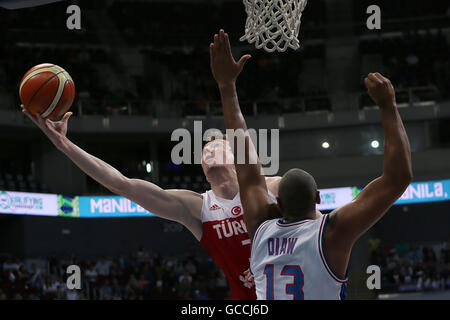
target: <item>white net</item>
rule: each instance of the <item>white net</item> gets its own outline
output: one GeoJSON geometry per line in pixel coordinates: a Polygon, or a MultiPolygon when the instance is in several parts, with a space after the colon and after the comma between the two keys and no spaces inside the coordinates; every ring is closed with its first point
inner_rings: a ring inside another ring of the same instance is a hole
{"type": "Polygon", "coordinates": [[[298,36],[300,28],[302,13],[307,3],[307,0],[243,0],[247,16],[245,28],[245,35],[240,38],[241,42],[246,40],[250,43],[254,43],[257,49],[262,48],[269,52],[277,51],[282,52],[286,51],[289,47],[295,50],[300,47],[298,36]]]}

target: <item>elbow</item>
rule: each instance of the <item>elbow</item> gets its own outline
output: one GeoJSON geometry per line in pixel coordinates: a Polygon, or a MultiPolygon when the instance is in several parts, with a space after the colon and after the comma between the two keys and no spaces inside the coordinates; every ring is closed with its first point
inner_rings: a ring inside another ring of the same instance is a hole
{"type": "Polygon", "coordinates": [[[402,195],[411,183],[413,179],[413,175],[411,170],[407,170],[404,172],[398,173],[394,176],[393,176],[389,179],[391,184],[395,189],[396,190],[398,190],[398,194],[402,195]]]}
{"type": "Polygon", "coordinates": [[[402,193],[406,190],[411,183],[413,179],[413,175],[411,170],[410,172],[406,173],[402,176],[400,177],[398,181],[399,187],[401,189],[402,193]]]}
{"type": "Polygon", "coordinates": [[[413,172],[411,168],[409,171],[408,169],[408,174],[406,180],[407,178],[407,184],[409,185],[413,180],[413,172]]]}
{"type": "Polygon", "coordinates": [[[413,172],[411,162],[409,162],[405,169],[400,176],[401,182],[405,185],[405,189],[407,188],[409,184],[413,181],[413,172]]]}

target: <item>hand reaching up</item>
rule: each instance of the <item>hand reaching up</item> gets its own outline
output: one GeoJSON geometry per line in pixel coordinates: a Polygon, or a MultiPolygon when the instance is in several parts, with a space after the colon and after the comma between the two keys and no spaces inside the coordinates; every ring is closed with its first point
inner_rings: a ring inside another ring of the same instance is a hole
{"type": "Polygon", "coordinates": [[[245,63],[251,57],[249,54],[243,55],[237,63],[234,59],[231,50],[228,34],[221,29],[218,34],[214,34],[214,41],[210,45],[210,53],[211,69],[214,77],[219,86],[223,85],[234,84],[236,80],[243,68],[245,63]]]}

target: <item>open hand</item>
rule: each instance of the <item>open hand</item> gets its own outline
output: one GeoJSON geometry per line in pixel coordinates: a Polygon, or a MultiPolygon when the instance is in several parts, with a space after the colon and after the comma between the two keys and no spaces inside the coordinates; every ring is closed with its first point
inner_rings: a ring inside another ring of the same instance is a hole
{"type": "Polygon", "coordinates": [[[221,29],[218,34],[214,34],[214,41],[210,45],[210,53],[211,69],[214,77],[219,86],[230,84],[234,84],[238,76],[242,70],[246,61],[252,57],[248,54],[242,56],[238,62],[235,61],[232,55],[228,34],[221,29]]]}
{"type": "Polygon", "coordinates": [[[22,104],[21,106],[22,112],[28,116],[47,136],[52,142],[56,147],[60,146],[64,138],[66,137],[68,124],[68,120],[73,113],[69,112],[65,113],[63,117],[60,121],[50,121],[52,120],[42,118],[39,114],[33,115],[26,110],[22,104]]]}

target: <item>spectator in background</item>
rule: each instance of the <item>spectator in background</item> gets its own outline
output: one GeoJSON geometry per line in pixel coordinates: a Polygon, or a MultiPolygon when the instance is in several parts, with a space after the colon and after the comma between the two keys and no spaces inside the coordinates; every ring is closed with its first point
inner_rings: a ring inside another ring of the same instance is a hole
{"type": "Polygon", "coordinates": [[[20,261],[17,259],[7,259],[3,264],[3,271],[11,271],[9,270],[15,271],[19,269],[20,265],[20,261]]]}
{"type": "Polygon", "coordinates": [[[137,280],[135,274],[131,274],[127,284],[127,286],[133,290],[135,290],[137,287],[137,280]]]}
{"type": "Polygon", "coordinates": [[[153,271],[151,268],[149,263],[147,263],[143,265],[141,273],[149,282],[150,285],[154,280],[153,271]]]}
{"type": "Polygon", "coordinates": [[[124,293],[124,291],[123,287],[119,284],[119,280],[115,277],[112,279],[112,283],[111,287],[113,294],[113,300],[118,300],[114,298],[116,297],[122,297],[124,293]]]}
{"type": "Polygon", "coordinates": [[[104,278],[108,277],[110,273],[111,261],[107,261],[103,256],[97,263],[95,266],[95,269],[98,275],[99,279],[103,280],[104,278]]]}
{"type": "Polygon", "coordinates": [[[129,262],[124,253],[121,253],[118,260],[118,264],[120,269],[127,269],[129,266],[129,262]]]}
{"type": "Polygon", "coordinates": [[[225,299],[227,295],[227,281],[224,274],[221,270],[217,270],[216,273],[216,283],[215,285],[217,289],[218,299],[225,299]]]}
{"type": "Polygon", "coordinates": [[[57,280],[53,280],[47,279],[46,283],[44,285],[43,290],[44,294],[47,294],[52,297],[56,297],[59,286],[59,282],[57,280]]]}
{"type": "Polygon", "coordinates": [[[58,270],[59,271],[57,267],[58,266],[58,262],[55,254],[53,254],[49,256],[47,260],[48,260],[49,264],[49,270],[50,274],[57,274],[58,270]]]}
{"type": "MultiPolygon", "coordinates": [[[[133,253],[128,256],[124,254],[113,260],[103,257],[97,261],[79,261],[73,256],[69,258],[53,256],[48,258],[53,260],[53,272],[46,273],[33,262],[28,273],[22,266],[26,264],[19,260],[9,258],[1,262],[0,266],[6,265],[7,272],[0,273],[0,299],[23,299],[50,300],[54,299],[81,300],[111,299],[115,300],[130,299],[175,299],[183,297],[189,299],[194,297],[204,299],[206,291],[213,297],[225,297],[226,293],[222,295],[217,292],[216,281],[214,275],[219,268],[208,259],[195,260],[191,257],[179,260],[169,257],[163,258],[157,253],[149,254],[152,264],[138,262],[138,255],[133,253]],[[78,263],[85,271],[83,277],[82,290],[66,290],[65,282],[61,279],[65,276],[63,269],[65,265],[74,262],[78,263]],[[109,275],[104,278],[104,283],[98,280],[98,270],[106,269],[106,264],[110,264],[109,275]],[[196,272],[195,277],[186,270],[184,266],[196,272]],[[194,285],[201,294],[195,295],[192,289],[194,285]],[[5,286],[8,291],[2,290],[5,286]],[[178,268],[179,273],[174,272],[178,268]]],[[[223,290],[228,291],[228,285],[225,280],[223,290]]]]}
{"type": "Polygon", "coordinates": [[[21,294],[19,293],[15,293],[13,297],[13,300],[23,300],[23,298],[21,294]]]}
{"type": "Polygon", "coordinates": [[[179,295],[182,299],[186,299],[190,297],[191,297],[191,291],[192,277],[186,269],[183,274],[178,278],[178,285],[177,290],[179,295]]]}
{"type": "Polygon", "coordinates": [[[141,246],[137,254],[137,259],[138,263],[146,263],[150,262],[150,254],[145,248],[141,246]]]}
{"type": "Polygon", "coordinates": [[[113,295],[112,300],[122,300],[122,296],[117,292],[116,291],[113,295]]]}
{"type": "Polygon", "coordinates": [[[382,287],[385,292],[412,291],[445,290],[450,282],[450,263],[445,263],[447,258],[445,254],[446,246],[442,244],[435,244],[432,246],[422,246],[402,244],[394,247],[388,246],[383,250],[378,251],[380,256],[372,252],[371,257],[371,263],[382,261],[381,266],[385,265],[382,281],[382,287]],[[441,255],[436,255],[434,247],[441,255]],[[395,248],[403,252],[398,255],[398,251],[395,248]]]}
{"type": "Polygon", "coordinates": [[[146,279],[144,274],[141,274],[141,275],[138,281],[137,282],[136,287],[137,291],[141,293],[145,296],[149,295],[148,294],[148,289],[149,281],[146,279]]]}
{"type": "Polygon", "coordinates": [[[99,300],[111,300],[113,296],[113,289],[108,279],[105,279],[104,283],[99,289],[99,300]]]}
{"type": "Polygon", "coordinates": [[[192,259],[189,259],[186,264],[185,266],[185,270],[187,270],[191,275],[195,275],[197,272],[197,268],[195,264],[193,263],[192,259]]]}
{"type": "Polygon", "coordinates": [[[194,293],[193,301],[194,300],[208,300],[210,299],[199,290],[195,290],[194,293]]]}
{"type": "Polygon", "coordinates": [[[87,268],[85,272],[85,276],[87,287],[88,294],[88,298],[93,299],[95,298],[95,288],[97,281],[98,274],[92,262],[88,260],[87,267],[87,268]]]}
{"type": "Polygon", "coordinates": [[[68,298],[66,288],[64,285],[57,285],[55,293],[55,300],[67,300],[68,298]]]}
{"type": "Polygon", "coordinates": [[[30,277],[29,273],[27,272],[26,268],[22,263],[17,271],[18,280],[24,283],[28,281],[30,277]]]}
{"type": "Polygon", "coordinates": [[[30,286],[40,290],[43,286],[43,279],[41,271],[41,269],[36,267],[36,264],[32,264],[31,267],[30,277],[28,282],[30,286]]]}
{"type": "Polygon", "coordinates": [[[80,300],[80,293],[79,295],[78,290],[74,289],[72,290],[66,290],[66,299],[69,300],[80,300]]]}

